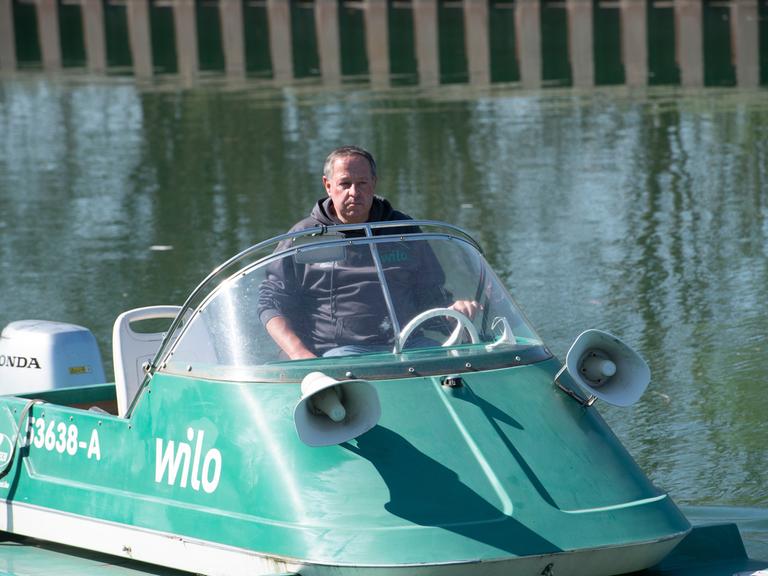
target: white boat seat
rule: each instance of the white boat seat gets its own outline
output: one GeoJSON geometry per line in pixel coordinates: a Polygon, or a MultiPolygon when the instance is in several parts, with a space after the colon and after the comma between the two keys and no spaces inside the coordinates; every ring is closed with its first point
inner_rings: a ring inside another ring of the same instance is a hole
{"type": "Polygon", "coordinates": [[[126,311],[118,316],[113,327],[113,356],[118,416],[124,417],[145,376],[144,364],[152,360],[157,352],[164,336],[165,332],[148,333],[136,332],[131,327],[131,323],[153,319],[174,319],[181,310],[181,306],[149,306],[126,311]]]}

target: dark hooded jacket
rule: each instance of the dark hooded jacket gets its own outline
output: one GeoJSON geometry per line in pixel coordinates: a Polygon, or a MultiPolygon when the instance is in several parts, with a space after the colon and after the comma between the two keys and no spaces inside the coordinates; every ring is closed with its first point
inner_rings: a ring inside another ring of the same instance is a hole
{"type": "MultiPolygon", "coordinates": [[[[260,288],[258,309],[261,322],[265,324],[275,316],[284,316],[306,346],[319,355],[335,347],[352,344],[361,345],[387,345],[393,342],[394,334],[370,248],[366,243],[358,246],[348,246],[343,260],[302,265],[289,257],[280,259],[268,267],[267,276],[260,288]]],[[[443,287],[445,276],[434,254],[424,241],[409,242],[403,241],[376,244],[398,319],[401,327],[417,313],[428,308],[447,306],[449,298],[443,287]]],[[[341,224],[333,215],[330,197],[317,202],[310,215],[292,227],[292,231],[323,225],[341,224]]],[[[368,222],[410,220],[409,216],[394,209],[386,199],[374,197],[368,222]]],[[[402,227],[388,233],[404,233],[402,227]]]]}

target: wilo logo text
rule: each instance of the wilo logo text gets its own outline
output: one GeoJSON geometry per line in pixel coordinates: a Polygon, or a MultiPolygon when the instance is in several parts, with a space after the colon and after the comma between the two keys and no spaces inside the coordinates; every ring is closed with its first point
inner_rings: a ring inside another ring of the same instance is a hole
{"type": "Polygon", "coordinates": [[[188,428],[187,433],[187,439],[189,443],[183,442],[166,441],[156,437],[156,461],[155,482],[161,483],[165,477],[168,485],[177,485],[182,488],[186,488],[188,484],[194,491],[199,491],[201,487],[207,493],[213,493],[217,488],[220,480],[222,464],[221,452],[213,447],[203,454],[204,431],[198,429],[195,436],[195,430],[188,428]],[[194,440],[194,448],[191,446],[194,440]]]}

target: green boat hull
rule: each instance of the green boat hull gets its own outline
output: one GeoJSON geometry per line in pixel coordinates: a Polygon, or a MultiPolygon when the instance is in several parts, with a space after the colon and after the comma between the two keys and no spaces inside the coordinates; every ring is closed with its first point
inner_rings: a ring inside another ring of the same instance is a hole
{"type": "MultiPolygon", "coordinates": [[[[582,407],[552,385],[559,364],[553,359],[529,365],[464,374],[462,387],[443,386],[441,376],[400,378],[373,382],[381,403],[382,418],[372,430],[349,442],[320,448],[306,446],[297,437],[291,413],[300,395],[298,383],[233,383],[158,372],[142,392],[128,419],[84,408],[109,402],[109,385],[39,394],[44,403],[31,406],[22,429],[22,445],[0,486],[6,509],[2,530],[187,570],[206,573],[237,573],[241,566],[256,574],[300,571],[304,574],[461,574],[470,569],[477,574],[617,574],[646,568],[659,562],[691,530],[688,522],[668,496],[653,486],[594,409],[582,407]],[[220,563],[238,568],[221,571],[220,563]]],[[[26,398],[0,398],[0,434],[14,440],[26,398]]]]}

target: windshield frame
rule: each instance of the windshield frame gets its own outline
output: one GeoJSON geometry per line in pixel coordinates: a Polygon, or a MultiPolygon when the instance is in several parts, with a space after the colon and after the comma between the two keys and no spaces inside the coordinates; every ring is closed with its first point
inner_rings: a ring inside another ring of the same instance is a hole
{"type": "MultiPolygon", "coordinates": [[[[457,226],[429,220],[401,220],[394,221],[332,226],[320,226],[285,233],[250,247],[229,259],[213,270],[192,292],[169,328],[156,356],[147,371],[147,378],[151,378],[158,370],[173,372],[182,371],[181,367],[173,366],[172,357],[177,346],[196,314],[201,313],[209,301],[226,289],[230,283],[258,268],[278,259],[295,255],[309,247],[316,248],[365,244],[372,245],[372,254],[377,255],[376,244],[392,241],[395,236],[401,241],[414,240],[445,240],[463,243],[483,256],[482,248],[469,234],[457,226]],[[392,229],[396,229],[395,234],[386,232],[392,229]],[[338,233],[353,234],[340,237],[338,233]]],[[[484,369],[535,362],[552,356],[542,343],[537,346],[538,351],[524,354],[520,352],[498,355],[495,362],[482,362],[484,369]]],[[[300,378],[302,373],[312,369],[316,361],[293,361],[283,363],[276,374],[273,370],[263,370],[261,377],[269,381],[300,378]],[[286,364],[291,364],[290,369],[284,369],[286,364]]],[[[458,362],[445,360],[459,360],[467,354],[457,350],[448,358],[444,358],[442,371],[450,365],[453,372],[474,369],[470,361],[458,362]]],[[[401,355],[404,362],[418,359],[425,360],[424,355],[395,350],[392,352],[401,355]]],[[[394,307],[388,297],[389,290],[384,289],[388,307],[394,307]]],[[[417,375],[412,367],[409,372],[402,376],[417,375]]],[[[381,261],[377,261],[377,270],[382,273],[381,261]]],[[[440,367],[435,365],[427,371],[432,372],[440,367]]],[[[524,317],[521,309],[515,304],[518,312],[524,317]]],[[[382,277],[382,284],[386,286],[386,280],[382,277]]]]}

